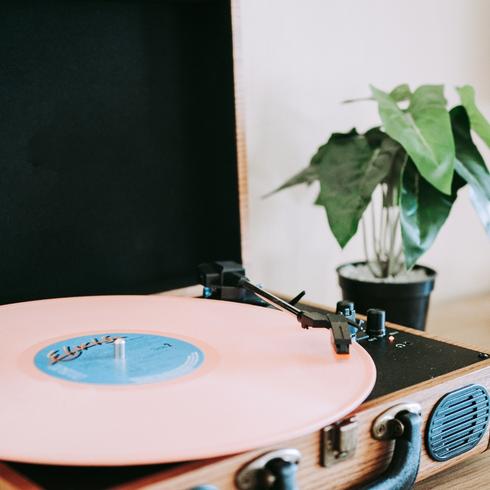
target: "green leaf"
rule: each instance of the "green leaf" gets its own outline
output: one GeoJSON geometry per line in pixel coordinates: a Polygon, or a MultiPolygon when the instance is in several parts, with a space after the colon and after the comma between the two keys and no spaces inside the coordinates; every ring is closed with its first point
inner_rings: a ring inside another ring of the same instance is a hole
{"type": "Polygon", "coordinates": [[[410,99],[411,93],[410,89],[408,85],[409,84],[401,84],[394,88],[389,94],[391,98],[397,102],[405,101],[410,99]]]}
{"type": "Polygon", "coordinates": [[[315,204],[325,207],[330,227],[340,246],[344,247],[356,232],[360,218],[370,201],[371,195],[375,188],[388,174],[393,158],[393,152],[395,147],[399,150],[399,145],[386,135],[384,140],[378,148],[372,148],[366,137],[351,132],[347,135],[334,134],[330,139],[318,167],[320,186],[320,192],[315,204]]]}
{"type": "MultiPolygon", "coordinates": [[[[389,95],[393,100],[397,102],[401,102],[409,99],[411,95],[411,92],[408,84],[400,84],[391,91],[389,95]]],[[[372,97],[359,97],[361,98],[347,99],[342,101],[343,104],[348,104],[358,102],[367,101],[371,101],[376,100],[372,97]]]]}
{"type": "Polygon", "coordinates": [[[318,179],[318,171],[316,166],[309,166],[304,169],[289,179],[283,184],[281,186],[265,195],[264,197],[268,197],[273,194],[290,187],[301,184],[307,184],[309,185],[318,179]]]}
{"type": "Polygon", "coordinates": [[[413,162],[409,160],[403,172],[400,206],[400,217],[403,248],[405,259],[405,264],[408,270],[416,263],[420,256],[429,249],[447,218],[457,195],[457,191],[465,182],[456,177],[453,182],[451,195],[449,196],[436,189],[421,176],[413,162]]]}
{"type": "Polygon", "coordinates": [[[310,165],[289,179],[283,184],[281,186],[265,195],[264,197],[268,197],[280,191],[293,186],[301,184],[305,184],[309,185],[319,179],[317,166],[324,160],[326,152],[328,152],[330,140],[334,137],[334,139],[350,138],[358,135],[357,131],[353,128],[349,133],[334,133],[327,143],[319,147],[317,151],[310,160],[310,165]]]}
{"type": "Polygon", "coordinates": [[[381,129],[380,127],[375,127],[370,129],[363,134],[366,138],[371,148],[375,149],[380,147],[384,139],[388,137],[381,129]]]}
{"type": "Polygon", "coordinates": [[[372,86],[371,91],[378,104],[379,113],[387,134],[402,145],[417,167],[422,176],[435,187],[446,194],[451,194],[451,184],[454,171],[455,150],[451,128],[442,86],[425,85],[418,88],[410,97],[410,105],[406,111],[401,110],[394,99],[388,94],[372,86]]]}
{"type": "Polygon", "coordinates": [[[360,98],[348,99],[341,101],[342,104],[349,104],[358,102],[371,101],[374,99],[371,97],[358,97],[360,98]]]}
{"type": "Polygon", "coordinates": [[[461,106],[457,106],[450,111],[451,122],[455,141],[457,158],[455,168],[456,172],[469,184],[472,190],[472,202],[488,234],[490,235],[490,221],[489,217],[490,197],[490,174],[480,153],[471,138],[470,121],[469,117],[465,108],[461,106]]]}
{"type": "Polygon", "coordinates": [[[475,92],[473,87],[465,84],[465,86],[457,88],[458,93],[460,97],[461,103],[465,108],[468,114],[471,123],[471,127],[482,139],[490,148],[490,123],[479,110],[476,105],[475,98],[475,92]]]}

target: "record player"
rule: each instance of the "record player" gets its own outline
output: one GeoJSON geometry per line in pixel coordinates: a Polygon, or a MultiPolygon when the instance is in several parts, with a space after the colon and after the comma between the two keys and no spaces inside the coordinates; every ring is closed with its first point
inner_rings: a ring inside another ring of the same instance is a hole
{"type": "Polygon", "coordinates": [[[256,284],[246,273],[246,162],[239,100],[238,2],[204,1],[59,4],[7,3],[1,6],[0,30],[4,76],[0,92],[5,138],[0,146],[6,166],[0,190],[1,259],[0,356],[0,488],[243,489],[403,488],[488,449],[490,362],[486,353],[387,322],[375,304],[365,317],[356,314],[354,305],[345,300],[332,309],[307,303],[301,294],[291,299],[256,284]]]}

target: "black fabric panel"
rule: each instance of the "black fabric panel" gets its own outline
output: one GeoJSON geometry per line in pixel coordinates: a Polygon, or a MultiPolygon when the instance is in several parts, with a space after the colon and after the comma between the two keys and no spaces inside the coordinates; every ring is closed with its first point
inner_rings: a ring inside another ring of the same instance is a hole
{"type": "Polygon", "coordinates": [[[0,302],[86,294],[143,293],[193,284],[196,266],[201,261],[220,259],[240,260],[230,9],[228,0],[152,2],[124,1],[2,2],[0,10],[0,302]]]}

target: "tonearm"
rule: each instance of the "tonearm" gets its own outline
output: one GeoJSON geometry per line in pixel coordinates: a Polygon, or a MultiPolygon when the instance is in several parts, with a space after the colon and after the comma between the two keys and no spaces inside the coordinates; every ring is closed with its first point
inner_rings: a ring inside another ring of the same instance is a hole
{"type": "Polygon", "coordinates": [[[226,300],[245,302],[252,302],[256,304],[270,305],[294,315],[303,328],[320,328],[331,329],[333,342],[335,350],[338,354],[349,354],[351,345],[358,331],[363,329],[364,321],[356,319],[355,313],[352,303],[344,301],[337,303],[337,313],[329,313],[305,310],[296,306],[306,292],[302,291],[289,302],[282,299],[249,280],[242,265],[232,261],[219,261],[199,265],[199,281],[204,287],[203,297],[226,300]],[[254,296],[260,298],[259,303],[254,296]]]}

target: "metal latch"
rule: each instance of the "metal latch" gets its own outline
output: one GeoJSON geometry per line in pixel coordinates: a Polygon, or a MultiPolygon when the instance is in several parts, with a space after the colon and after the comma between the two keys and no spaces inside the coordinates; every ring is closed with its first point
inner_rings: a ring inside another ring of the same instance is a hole
{"type": "Polygon", "coordinates": [[[321,459],[320,465],[327,468],[337,463],[345,460],[351,457],[355,452],[357,444],[358,432],[358,421],[354,416],[338,423],[327,426],[322,430],[321,459]]]}

